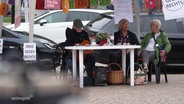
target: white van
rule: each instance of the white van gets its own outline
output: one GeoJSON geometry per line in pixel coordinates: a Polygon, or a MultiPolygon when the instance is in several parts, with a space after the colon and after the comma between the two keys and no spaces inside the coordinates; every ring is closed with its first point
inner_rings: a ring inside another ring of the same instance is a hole
{"type": "MultiPolygon", "coordinates": [[[[62,10],[51,10],[35,18],[34,27],[34,34],[36,34],[47,38],[52,40],[57,43],[63,42],[66,40],[65,31],[67,27],[68,27],[72,28],[73,22],[73,20],[77,19],[77,18],[82,20],[83,24],[84,25],[85,25],[91,20],[95,18],[100,14],[114,13],[110,10],[106,10],[90,9],[69,9],[69,11],[66,15],[62,10]]],[[[21,23],[21,24],[18,28],[14,28],[14,24],[8,25],[6,25],[6,27],[15,31],[22,31],[29,32],[29,23],[21,23]]]]}

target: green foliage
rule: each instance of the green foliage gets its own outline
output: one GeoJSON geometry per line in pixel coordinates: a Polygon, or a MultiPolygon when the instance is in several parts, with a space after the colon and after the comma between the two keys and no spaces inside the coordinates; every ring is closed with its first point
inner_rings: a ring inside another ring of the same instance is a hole
{"type": "Polygon", "coordinates": [[[90,0],[90,6],[105,6],[110,5],[110,0],[90,0]]]}
{"type": "Polygon", "coordinates": [[[3,18],[3,22],[5,22],[10,23],[11,21],[11,16],[6,16],[3,18]]]}
{"type": "Polygon", "coordinates": [[[74,8],[74,0],[69,0],[69,8],[72,9],[74,8]]]}
{"type": "MultiPolygon", "coordinates": [[[[11,23],[11,15],[7,15],[9,16],[5,16],[3,19],[3,22],[11,23]]],[[[25,22],[25,20],[24,16],[21,16],[21,22],[25,22]]]]}
{"type": "Polygon", "coordinates": [[[98,41],[103,40],[108,38],[108,35],[105,33],[99,33],[97,36],[96,40],[98,41]]]}

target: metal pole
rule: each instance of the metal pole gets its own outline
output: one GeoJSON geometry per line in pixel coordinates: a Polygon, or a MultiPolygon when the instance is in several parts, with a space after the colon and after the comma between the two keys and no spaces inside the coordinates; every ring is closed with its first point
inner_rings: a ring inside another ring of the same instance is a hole
{"type": "Polygon", "coordinates": [[[3,25],[2,27],[3,23],[3,18],[5,17],[0,15],[0,39],[2,35],[2,29],[3,25]]]}
{"type": "Polygon", "coordinates": [[[29,20],[28,16],[29,10],[28,4],[29,0],[24,0],[24,10],[25,22],[28,22],[29,20]]]}
{"type": "Polygon", "coordinates": [[[14,24],[15,18],[14,20],[15,14],[15,4],[12,4],[11,9],[11,24],[14,24]]]}
{"type": "Polygon", "coordinates": [[[134,0],[135,11],[136,25],[137,33],[137,37],[140,43],[140,33],[141,35],[140,28],[140,8],[138,0],[134,0]]]}

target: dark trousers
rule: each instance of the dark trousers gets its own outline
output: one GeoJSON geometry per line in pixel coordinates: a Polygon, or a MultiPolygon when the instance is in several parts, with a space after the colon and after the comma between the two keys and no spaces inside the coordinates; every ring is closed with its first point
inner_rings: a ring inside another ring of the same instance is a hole
{"type": "Polygon", "coordinates": [[[85,59],[84,62],[85,67],[87,72],[87,74],[89,77],[93,77],[93,71],[95,64],[96,61],[94,55],[92,54],[88,54],[85,59]]]}
{"type": "MultiPolygon", "coordinates": [[[[87,74],[89,77],[93,77],[93,71],[95,64],[96,61],[94,55],[93,54],[89,54],[85,57],[84,61],[85,69],[87,73],[87,74]]],[[[72,58],[70,57],[66,57],[65,60],[67,69],[69,69],[72,73],[72,58]]],[[[77,61],[77,74],[79,74],[79,61],[77,61]]]]}

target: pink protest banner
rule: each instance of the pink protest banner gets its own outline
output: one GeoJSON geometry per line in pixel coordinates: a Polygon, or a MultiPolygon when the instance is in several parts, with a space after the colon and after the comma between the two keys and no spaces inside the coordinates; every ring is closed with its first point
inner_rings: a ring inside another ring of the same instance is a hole
{"type": "Polygon", "coordinates": [[[61,0],[45,0],[45,9],[60,9],[61,7],[61,0]]]}

